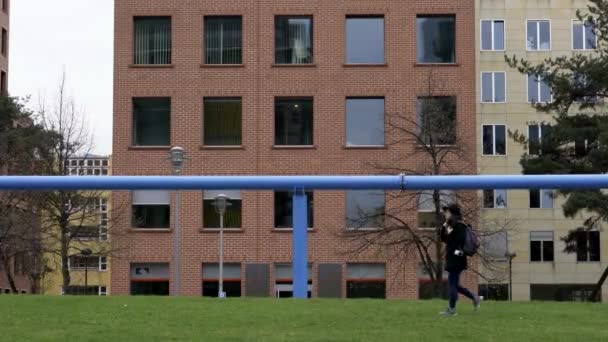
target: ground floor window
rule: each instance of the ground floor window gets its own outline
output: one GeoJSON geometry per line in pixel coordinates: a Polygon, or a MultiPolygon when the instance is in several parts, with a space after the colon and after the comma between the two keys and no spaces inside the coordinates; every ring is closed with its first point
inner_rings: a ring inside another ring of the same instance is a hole
{"type": "Polygon", "coordinates": [[[347,298],[386,298],[386,289],[385,264],[347,264],[347,271],[346,294],[347,298]]]}
{"type": "MultiPolygon", "coordinates": [[[[594,284],[530,284],[530,299],[534,301],[591,301],[590,297],[595,286],[594,284]]],[[[601,302],[601,292],[596,300],[601,302]]]]}
{"type": "Polygon", "coordinates": [[[133,263],[131,266],[131,295],[156,295],[160,296],[165,295],[169,295],[169,265],[166,263],[133,263]]]}
{"type": "Polygon", "coordinates": [[[94,295],[103,296],[107,295],[107,286],[90,286],[72,285],[66,287],[63,292],[63,295],[94,295]]]}
{"type": "Polygon", "coordinates": [[[437,298],[448,299],[448,290],[447,281],[444,277],[444,280],[440,281],[433,281],[429,279],[419,279],[419,286],[418,291],[419,295],[418,299],[433,299],[437,298]]]}
{"type": "MultiPolygon", "coordinates": [[[[275,264],[275,298],[293,298],[293,273],[291,264],[275,264]]],[[[308,264],[308,286],[307,297],[311,299],[312,293],[312,266],[308,264]]]]}
{"type": "Polygon", "coordinates": [[[484,301],[485,300],[507,301],[509,298],[509,291],[508,284],[480,284],[479,287],[479,295],[483,297],[484,301]]]}
{"type": "MultiPolygon", "coordinates": [[[[226,294],[227,297],[241,297],[241,265],[237,263],[227,263],[223,265],[223,290],[226,294]]],[[[219,264],[215,263],[207,263],[202,265],[202,295],[206,297],[218,297],[219,293],[219,264]]]]}

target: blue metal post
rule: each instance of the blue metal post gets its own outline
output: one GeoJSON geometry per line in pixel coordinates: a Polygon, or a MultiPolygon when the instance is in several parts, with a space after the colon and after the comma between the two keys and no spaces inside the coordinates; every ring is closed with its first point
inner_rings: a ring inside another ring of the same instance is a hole
{"type": "Polygon", "coordinates": [[[307,236],[307,230],[308,226],[307,217],[307,197],[305,192],[301,189],[294,192],[293,199],[293,263],[292,267],[293,273],[293,292],[294,298],[307,298],[308,287],[307,236]]]}

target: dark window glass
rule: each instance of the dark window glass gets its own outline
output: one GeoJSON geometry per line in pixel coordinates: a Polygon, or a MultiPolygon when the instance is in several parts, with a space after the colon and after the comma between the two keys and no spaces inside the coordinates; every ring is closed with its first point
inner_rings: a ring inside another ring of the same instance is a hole
{"type": "Polygon", "coordinates": [[[134,64],[171,64],[171,17],[134,17],[134,64]]]}
{"type": "Polygon", "coordinates": [[[280,64],[308,64],[313,62],[312,23],[312,18],[308,17],[291,17],[279,16],[275,18],[275,63],[280,64]]]}
{"type": "Polygon", "coordinates": [[[554,261],[554,242],[552,241],[543,241],[543,261],[547,262],[554,261]]]}
{"type": "Polygon", "coordinates": [[[598,231],[593,231],[589,232],[589,261],[595,262],[599,262],[600,260],[600,232],[598,231]]]}
{"type": "Polygon", "coordinates": [[[586,261],[595,262],[600,261],[600,236],[598,231],[593,231],[579,230],[576,234],[577,261],[582,262],[588,262],[586,261]]]}
{"type": "MultiPolygon", "coordinates": [[[[591,300],[590,296],[593,292],[595,284],[561,284],[557,285],[543,284],[530,284],[530,299],[536,301],[594,301],[598,299],[591,300]]],[[[601,302],[601,291],[600,291],[598,300],[601,302]]]]}
{"type": "Polygon", "coordinates": [[[540,150],[540,134],[539,125],[530,125],[529,128],[528,136],[529,140],[529,154],[532,155],[538,155],[540,150]]]}
{"type": "Polygon", "coordinates": [[[479,295],[482,296],[484,300],[507,301],[509,298],[509,291],[508,284],[479,284],[479,295]]]}
{"type": "Polygon", "coordinates": [[[530,244],[530,260],[534,262],[538,262],[542,261],[541,250],[541,246],[542,242],[540,241],[531,241],[530,244]]]}
{"type": "Polygon", "coordinates": [[[242,102],[240,98],[204,98],[204,144],[211,146],[218,146],[241,145],[242,120],[241,118],[242,112],[242,102]]]}
{"type": "Polygon", "coordinates": [[[496,151],[495,151],[497,155],[506,155],[506,127],[503,125],[496,125],[495,128],[495,139],[496,151]]]}
{"type": "Polygon", "coordinates": [[[386,298],[386,281],[347,281],[347,298],[386,298]]]}
{"type": "Polygon", "coordinates": [[[384,99],[380,98],[351,98],[346,100],[346,119],[347,131],[346,133],[347,145],[352,146],[379,146],[384,145],[384,99]]]}
{"type": "Polygon", "coordinates": [[[205,64],[242,64],[242,17],[234,17],[205,17],[205,64]]]}
{"type": "Polygon", "coordinates": [[[351,229],[368,228],[376,228],[376,229],[384,227],[385,199],[385,193],[381,190],[350,190],[346,192],[346,227],[351,229]]]}
{"type": "Polygon", "coordinates": [[[6,29],[2,28],[1,45],[1,53],[4,57],[5,56],[7,55],[8,45],[8,32],[6,29]]]}
{"type": "Polygon", "coordinates": [[[418,143],[423,142],[428,145],[452,145],[456,143],[456,97],[419,97],[417,103],[417,122],[419,133],[418,143]]]}
{"type": "MultiPolygon", "coordinates": [[[[241,281],[223,281],[223,290],[226,294],[227,297],[241,297],[241,281]]],[[[204,280],[202,288],[202,296],[207,297],[218,297],[219,291],[219,281],[210,281],[204,280]]]]}
{"type": "Polygon", "coordinates": [[[164,296],[169,295],[169,281],[151,281],[141,282],[131,281],[131,295],[145,295],[164,296]]]}
{"type": "Polygon", "coordinates": [[[347,17],[346,22],[346,63],[351,64],[380,64],[384,63],[384,17],[347,17]]]}
{"type": "Polygon", "coordinates": [[[483,190],[483,198],[484,208],[494,208],[494,190],[483,190]]]}
{"type": "Polygon", "coordinates": [[[2,95],[6,96],[7,94],[7,79],[6,72],[4,71],[0,71],[0,95],[2,95]]]}
{"type": "MultiPolygon", "coordinates": [[[[224,228],[229,228],[236,229],[241,228],[242,216],[242,203],[241,199],[229,199],[230,205],[227,207],[224,216],[224,228]]],[[[220,218],[213,204],[216,201],[213,199],[205,199],[203,202],[203,228],[220,228],[220,218]]]]}
{"type": "Polygon", "coordinates": [[[532,208],[541,208],[541,191],[539,190],[529,190],[529,203],[530,203],[529,207],[532,208]]]}
{"type": "Polygon", "coordinates": [[[417,18],[417,63],[455,63],[455,16],[423,16],[419,15],[417,18]]]}
{"type": "Polygon", "coordinates": [[[490,125],[484,125],[482,129],[483,131],[483,154],[488,155],[493,155],[494,153],[494,126],[490,125]]]}
{"type": "Polygon", "coordinates": [[[67,286],[64,290],[64,295],[99,295],[99,287],[97,286],[86,286],[88,287],[82,286],[73,285],[71,286],[67,286]]]}
{"type": "Polygon", "coordinates": [[[133,205],[133,226],[137,228],[169,228],[170,209],[170,205],[133,205]]]}
{"type": "Polygon", "coordinates": [[[312,98],[306,98],[302,99],[275,99],[275,145],[313,145],[313,102],[312,98]]]}
{"type": "MultiPolygon", "coordinates": [[[[293,192],[275,192],[275,228],[293,228],[293,192]]],[[[306,192],[307,198],[307,205],[308,227],[314,227],[313,216],[313,192],[306,192]]]]}
{"type": "Polygon", "coordinates": [[[169,98],[133,98],[134,116],[134,145],[139,146],[170,146],[170,118],[171,104],[169,98]]]}

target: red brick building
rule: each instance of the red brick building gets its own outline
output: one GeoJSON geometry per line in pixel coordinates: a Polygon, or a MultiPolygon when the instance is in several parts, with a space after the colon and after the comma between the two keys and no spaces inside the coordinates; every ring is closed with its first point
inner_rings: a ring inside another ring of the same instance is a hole
{"type": "MultiPolygon", "coordinates": [[[[454,106],[458,133],[475,131],[474,1],[317,0],[313,1],[239,0],[232,1],[120,0],[115,3],[115,54],[113,175],[170,175],[168,152],[171,146],[183,146],[188,156],[183,175],[344,175],[375,174],[381,172],[370,164],[391,164],[397,169],[416,168],[417,158],[405,158],[417,148],[414,140],[396,144],[402,138],[389,129],[388,113],[407,113],[415,121],[417,104],[428,96],[428,81],[430,72],[443,83],[439,99],[454,106]]],[[[365,213],[383,208],[388,197],[378,192],[317,191],[312,194],[311,227],[309,234],[311,296],[418,298],[417,257],[395,261],[371,250],[356,256],[347,253],[352,243],[345,236],[356,212],[365,213]]],[[[230,191],[233,204],[226,217],[225,256],[228,295],[262,296],[289,295],[291,280],[291,213],[289,194],[260,191],[230,191]]],[[[173,273],[173,192],[114,192],[113,209],[126,214],[115,220],[113,243],[116,254],[112,266],[112,294],[168,293],[173,273]]],[[[217,217],[210,202],[217,192],[181,192],[180,212],[181,242],[180,295],[217,295],[218,232],[217,217]]],[[[475,133],[458,142],[469,146],[470,159],[462,163],[462,168],[475,173],[475,133]]],[[[360,227],[377,228],[373,220],[364,220],[360,227]]],[[[405,213],[406,218],[416,224],[416,213],[405,213]]],[[[466,279],[472,286],[475,277],[466,279]]]]}

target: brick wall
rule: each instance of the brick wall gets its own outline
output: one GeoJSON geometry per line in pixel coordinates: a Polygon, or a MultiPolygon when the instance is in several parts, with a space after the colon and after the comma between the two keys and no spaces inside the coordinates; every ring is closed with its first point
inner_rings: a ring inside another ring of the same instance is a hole
{"type": "MultiPolygon", "coordinates": [[[[171,97],[171,145],[181,145],[188,154],[184,175],[252,174],[267,175],[311,174],[364,174],[379,173],[369,163],[390,163],[398,168],[415,167],[419,161],[414,156],[414,144],[398,144],[376,149],[345,148],[345,97],[350,96],[384,96],[386,113],[405,113],[414,119],[416,96],[428,94],[425,86],[430,70],[444,81],[443,93],[458,97],[458,130],[465,138],[460,142],[469,148],[471,158],[452,161],[466,172],[475,173],[475,134],[465,134],[475,130],[474,2],[470,1],[447,2],[409,1],[354,1],[339,0],[297,1],[245,1],[117,0],[115,6],[115,54],[113,175],[167,175],[170,171],[167,159],[168,148],[132,148],[132,97],[171,97]],[[202,148],[202,98],[215,96],[242,96],[242,147],[228,150],[202,148]],[[204,15],[243,15],[243,67],[201,67],[203,51],[203,19],[204,15]],[[345,15],[385,15],[385,66],[344,66],[344,37],[345,15]],[[456,14],[456,64],[448,66],[416,66],[416,14],[456,14]],[[280,96],[314,97],[314,148],[274,148],[274,98],[280,96]],[[149,16],[154,15],[172,16],[172,66],[165,68],[133,68],[133,16],[149,16]],[[305,67],[274,66],[274,15],[313,15],[314,65],[305,67]]],[[[417,298],[416,256],[405,262],[387,260],[372,251],[354,260],[343,254],[347,247],[343,237],[345,210],[344,192],[315,192],[314,231],[309,234],[309,259],[311,263],[387,262],[387,297],[417,298]]],[[[242,192],[243,220],[241,232],[225,234],[225,261],[245,263],[261,262],[270,264],[291,261],[291,233],[273,231],[273,192],[242,192]]],[[[202,194],[198,192],[182,192],[180,221],[182,233],[181,292],[188,295],[201,295],[201,263],[217,261],[217,233],[201,232],[202,212],[202,194]]],[[[122,255],[112,261],[112,294],[127,294],[129,290],[129,262],[172,262],[172,232],[130,232],[130,218],[127,214],[114,228],[121,233],[113,239],[122,255]]],[[[129,192],[114,192],[113,205],[129,207],[129,192]]],[[[387,143],[398,137],[386,136],[387,143]]]]}

